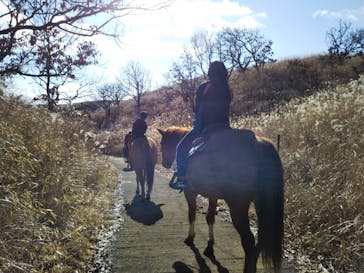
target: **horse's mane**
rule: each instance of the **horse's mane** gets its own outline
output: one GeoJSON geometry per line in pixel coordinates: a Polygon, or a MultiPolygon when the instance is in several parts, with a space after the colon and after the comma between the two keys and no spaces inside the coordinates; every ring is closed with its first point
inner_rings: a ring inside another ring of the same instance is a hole
{"type": "Polygon", "coordinates": [[[171,126],[167,128],[164,131],[165,133],[170,134],[177,134],[179,135],[184,134],[190,130],[190,128],[185,127],[171,126]]]}
{"type": "MultiPolygon", "coordinates": [[[[191,129],[187,127],[177,126],[169,126],[171,127],[167,127],[164,131],[167,135],[178,135],[180,136],[185,134],[191,129]]],[[[253,132],[257,139],[259,141],[271,144],[275,146],[275,143],[270,139],[258,133],[253,132]]]]}
{"type": "Polygon", "coordinates": [[[257,140],[263,142],[267,142],[271,144],[274,144],[272,140],[267,137],[264,136],[260,134],[255,133],[257,140]]]}

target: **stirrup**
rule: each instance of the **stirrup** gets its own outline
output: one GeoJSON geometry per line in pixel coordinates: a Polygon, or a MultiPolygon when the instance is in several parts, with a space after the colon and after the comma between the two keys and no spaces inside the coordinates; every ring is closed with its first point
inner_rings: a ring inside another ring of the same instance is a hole
{"type": "Polygon", "coordinates": [[[178,177],[176,172],[175,172],[169,183],[169,187],[171,187],[173,189],[180,190],[181,193],[184,189],[185,189],[187,185],[186,186],[186,181],[180,177],[178,177]]]}
{"type": "Polygon", "coordinates": [[[174,182],[175,183],[170,184],[170,187],[177,190],[181,190],[181,191],[185,189],[187,187],[186,182],[187,181],[181,180],[176,179],[178,180],[174,182]]]}

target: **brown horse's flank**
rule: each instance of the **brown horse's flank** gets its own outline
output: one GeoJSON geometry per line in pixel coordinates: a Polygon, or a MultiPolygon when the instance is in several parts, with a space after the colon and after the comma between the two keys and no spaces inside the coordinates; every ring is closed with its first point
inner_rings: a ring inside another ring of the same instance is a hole
{"type": "MultiPolygon", "coordinates": [[[[214,242],[213,227],[216,210],[217,199],[224,199],[229,206],[233,225],[240,235],[243,248],[245,252],[245,260],[244,273],[255,273],[257,260],[260,252],[262,253],[263,263],[268,267],[273,266],[275,272],[279,272],[281,267],[283,236],[283,213],[284,197],[283,168],[278,154],[271,141],[261,136],[257,136],[250,130],[225,129],[215,132],[210,136],[203,152],[190,158],[186,176],[188,186],[184,192],[189,209],[189,216],[190,228],[185,243],[192,244],[195,234],[194,228],[196,213],[196,198],[199,193],[209,199],[209,206],[206,218],[209,228],[209,242],[205,251],[205,255],[213,255],[213,246],[214,242]],[[254,202],[258,218],[258,239],[256,244],[254,236],[250,229],[248,211],[250,202],[254,202]]],[[[163,166],[169,168],[172,164],[177,143],[183,136],[182,132],[187,132],[186,129],[170,127],[165,130],[159,130],[162,136],[162,141],[161,139],[163,166]]]]}

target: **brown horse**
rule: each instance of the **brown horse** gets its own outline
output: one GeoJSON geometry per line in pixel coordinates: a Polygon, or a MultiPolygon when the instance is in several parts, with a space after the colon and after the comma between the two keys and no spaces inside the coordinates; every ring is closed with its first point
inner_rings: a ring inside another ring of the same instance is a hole
{"type": "MultiPolygon", "coordinates": [[[[259,254],[262,253],[263,262],[266,267],[273,267],[275,272],[279,272],[281,267],[283,234],[283,219],[284,193],[283,170],[280,158],[273,144],[267,139],[257,136],[251,131],[226,128],[214,132],[209,135],[203,150],[190,156],[186,175],[187,187],[184,192],[189,208],[189,218],[190,226],[186,244],[193,245],[193,240],[195,235],[194,226],[196,214],[196,198],[199,194],[209,199],[209,205],[206,217],[209,228],[209,242],[204,254],[212,257],[214,240],[213,227],[218,199],[224,199],[229,207],[233,225],[240,235],[242,246],[245,252],[245,258],[244,273],[256,273],[256,265],[259,254]],[[258,233],[257,244],[250,228],[248,210],[253,201],[258,219],[258,233]]],[[[163,166],[169,168],[174,158],[176,144],[188,130],[172,127],[165,130],[158,129],[162,136],[161,142],[163,162],[163,166]]]]}
{"type": "Polygon", "coordinates": [[[131,166],[134,169],[136,176],[137,187],[136,194],[140,195],[139,183],[141,187],[141,195],[144,199],[145,195],[145,180],[148,186],[147,190],[146,199],[149,201],[152,190],[154,178],[154,173],[155,167],[157,160],[157,146],[154,141],[150,138],[146,137],[139,137],[129,142],[129,158],[131,166]]]}

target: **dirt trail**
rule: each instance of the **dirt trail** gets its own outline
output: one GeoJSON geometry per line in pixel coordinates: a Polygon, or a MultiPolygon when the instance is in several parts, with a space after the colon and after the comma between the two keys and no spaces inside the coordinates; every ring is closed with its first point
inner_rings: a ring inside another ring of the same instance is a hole
{"type": "MultiPolygon", "coordinates": [[[[205,218],[207,207],[201,202],[197,215],[195,245],[192,249],[183,242],[187,235],[188,229],[187,206],[184,195],[168,187],[168,178],[156,172],[153,191],[150,202],[144,202],[135,196],[136,185],[134,172],[122,172],[123,160],[119,158],[111,158],[112,163],[121,171],[123,192],[124,194],[125,208],[122,213],[123,222],[119,230],[115,233],[112,251],[112,273],[172,273],[212,272],[227,273],[242,272],[244,259],[244,254],[240,242],[240,238],[230,222],[226,221],[224,217],[216,216],[214,258],[208,258],[202,254],[207,245],[208,235],[208,230],[205,218]]],[[[258,267],[258,272],[265,272],[260,261],[258,267]]],[[[284,273],[289,273],[294,271],[285,266],[284,273]]]]}

